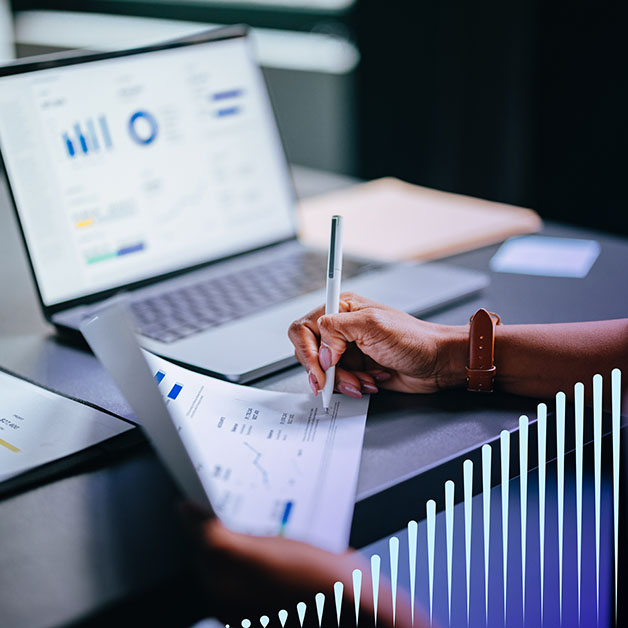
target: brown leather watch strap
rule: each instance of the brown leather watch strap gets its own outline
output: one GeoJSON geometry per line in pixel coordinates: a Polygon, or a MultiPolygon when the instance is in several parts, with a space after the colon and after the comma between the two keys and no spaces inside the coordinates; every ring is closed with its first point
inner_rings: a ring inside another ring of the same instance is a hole
{"type": "Polygon", "coordinates": [[[467,379],[467,390],[477,392],[492,392],[494,379],[496,372],[494,361],[495,328],[501,321],[498,315],[481,308],[470,318],[469,347],[469,365],[466,369],[467,379]]]}

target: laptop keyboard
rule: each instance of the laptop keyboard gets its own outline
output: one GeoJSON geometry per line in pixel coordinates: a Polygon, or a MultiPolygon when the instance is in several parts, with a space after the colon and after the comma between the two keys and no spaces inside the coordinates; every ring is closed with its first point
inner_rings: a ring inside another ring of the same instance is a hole
{"type": "MultiPolygon", "coordinates": [[[[131,308],[136,320],[137,329],[141,334],[164,343],[168,343],[261,311],[270,307],[324,287],[325,283],[326,258],[324,254],[311,251],[297,251],[247,269],[237,271],[133,302],[131,308]]],[[[343,278],[355,276],[375,267],[374,265],[353,260],[343,260],[343,278]]]]}

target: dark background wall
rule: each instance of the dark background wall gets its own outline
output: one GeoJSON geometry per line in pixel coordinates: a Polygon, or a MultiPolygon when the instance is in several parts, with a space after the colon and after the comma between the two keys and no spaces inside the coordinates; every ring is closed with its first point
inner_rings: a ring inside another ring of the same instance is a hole
{"type": "Polygon", "coordinates": [[[291,71],[265,70],[290,158],[296,162],[370,178],[390,174],[428,186],[532,207],[545,216],[628,235],[628,206],[625,189],[628,140],[628,52],[626,42],[628,2],[581,0],[517,0],[470,3],[465,0],[422,2],[415,0],[358,0],[347,8],[333,12],[237,6],[182,0],[151,2],[119,0],[13,0],[14,9],[53,8],[122,13],[221,23],[246,22],[254,26],[331,33],[355,42],[362,58],[356,70],[345,76],[319,76],[291,71]]]}
{"type": "Polygon", "coordinates": [[[534,207],[544,216],[628,233],[628,204],[626,200],[628,72],[626,3],[530,1],[468,3],[455,0],[433,3],[387,2],[384,14],[378,1],[361,2],[356,32],[363,56],[360,72],[360,172],[368,177],[391,173],[428,186],[534,207]]]}

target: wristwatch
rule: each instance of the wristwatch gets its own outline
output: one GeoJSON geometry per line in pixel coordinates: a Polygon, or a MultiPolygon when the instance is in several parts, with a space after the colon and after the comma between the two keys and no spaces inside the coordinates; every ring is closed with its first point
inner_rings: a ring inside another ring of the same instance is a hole
{"type": "Polygon", "coordinates": [[[470,319],[469,338],[469,362],[466,368],[467,382],[467,390],[474,392],[492,392],[494,379],[496,372],[494,361],[495,327],[501,323],[500,316],[481,307],[470,319]]]}

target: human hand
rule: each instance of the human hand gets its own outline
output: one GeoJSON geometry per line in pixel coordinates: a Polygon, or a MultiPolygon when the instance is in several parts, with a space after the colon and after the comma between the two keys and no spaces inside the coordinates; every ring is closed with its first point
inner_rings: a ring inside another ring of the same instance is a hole
{"type": "Polygon", "coordinates": [[[290,325],[289,336],[295,347],[295,356],[307,370],[310,384],[315,394],[325,386],[325,370],[337,364],[335,390],[357,399],[364,393],[376,393],[380,387],[403,392],[428,393],[464,383],[468,327],[447,326],[423,321],[390,307],[382,305],[352,293],[343,293],[340,300],[340,313],[324,315],[324,307],[318,308],[290,325]]]}
{"type": "MultiPolygon", "coordinates": [[[[359,625],[366,628],[374,626],[374,609],[369,564],[353,549],[338,555],[309,545],[281,537],[258,537],[234,532],[225,527],[217,518],[210,518],[194,504],[186,502],[180,508],[183,519],[199,551],[198,557],[203,587],[207,594],[211,611],[224,622],[237,627],[245,617],[253,621],[264,615],[271,618],[270,628],[275,625],[279,609],[287,609],[290,617],[286,627],[298,626],[295,609],[298,602],[305,602],[308,608],[304,628],[318,626],[315,599],[316,593],[324,593],[326,600],[322,626],[337,626],[333,589],[334,582],[341,581],[344,587],[341,628],[355,626],[355,610],[353,598],[353,570],[360,569],[363,575],[359,625]]],[[[401,590],[398,595],[395,622],[392,621],[392,607],[389,582],[382,576],[378,603],[377,624],[383,628],[404,628],[412,625],[409,601],[401,590]]],[[[418,611],[413,625],[418,628],[425,625],[418,611]]]]}

